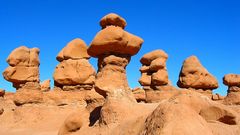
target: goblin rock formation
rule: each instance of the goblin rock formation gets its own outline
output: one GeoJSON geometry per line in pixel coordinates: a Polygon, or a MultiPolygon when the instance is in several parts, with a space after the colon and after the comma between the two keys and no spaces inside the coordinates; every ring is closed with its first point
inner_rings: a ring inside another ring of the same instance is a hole
{"type": "Polygon", "coordinates": [[[140,61],[142,64],[140,71],[142,74],[141,79],[140,77],[139,82],[143,87],[146,90],[152,89],[157,90],[167,90],[172,89],[169,87],[170,83],[170,82],[168,78],[168,74],[166,66],[166,62],[168,58],[168,55],[162,50],[156,50],[146,54],[142,57],[140,61]]]}
{"type": "Polygon", "coordinates": [[[10,65],[3,73],[4,78],[8,81],[12,82],[14,87],[18,90],[17,91],[14,96],[13,102],[17,105],[21,105],[27,103],[38,103],[42,101],[42,93],[40,92],[41,88],[39,82],[40,81],[39,76],[39,64],[40,66],[39,55],[40,51],[38,48],[34,48],[30,49],[24,46],[20,46],[22,47],[17,48],[11,52],[11,53],[7,59],[8,64],[10,65]]]}
{"type": "Polygon", "coordinates": [[[228,86],[228,93],[227,97],[226,97],[224,102],[226,103],[224,104],[240,104],[240,75],[234,74],[228,74],[226,75],[225,75],[223,79],[223,83],[227,86],[228,86]]]}
{"type": "Polygon", "coordinates": [[[168,78],[168,74],[166,64],[168,57],[167,53],[166,53],[162,50],[156,50],[146,54],[141,58],[140,62],[142,63],[142,67],[140,69],[141,75],[141,79],[140,77],[139,82],[143,87],[143,88],[146,92],[146,102],[158,102],[165,98],[167,93],[168,95],[169,93],[169,91],[173,91],[177,89],[176,88],[172,86],[170,81],[168,78]]]}
{"type": "Polygon", "coordinates": [[[91,90],[94,84],[95,78],[95,70],[89,62],[88,60],[90,57],[87,52],[87,46],[83,40],[77,38],[68,43],[66,47],[63,48],[60,52],[57,57],[57,59],[60,63],[56,68],[53,77],[55,82],[54,83],[55,86],[60,88],[64,90],[64,91],[75,90],[91,90]]]}
{"type": "Polygon", "coordinates": [[[218,94],[212,95],[212,90],[218,87],[218,81],[204,68],[196,57],[192,56],[185,60],[179,77],[178,86],[185,89],[179,90],[172,86],[168,78],[166,63],[168,56],[163,50],[156,50],[144,55],[141,59],[142,66],[140,70],[142,75],[139,81],[143,88],[136,88],[131,90],[128,85],[126,73],[126,67],[129,63],[132,56],[138,53],[143,42],[141,38],[124,31],[127,23],[124,19],[116,14],[108,14],[101,19],[100,23],[102,30],[96,35],[88,48],[82,39],[75,39],[68,43],[58,54],[57,59],[60,63],[56,68],[53,76],[55,86],[54,90],[50,90],[50,80],[46,80],[39,84],[39,49],[35,48],[20,47],[14,50],[9,56],[7,61],[10,65],[3,74],[5,79],[13,83],[13,86],[18,89],[16,93],[10,92],[0,89],[0,135],[30,135],[34,134],[49,135],[156,135],[240,135],[240,75],[232,74],[228,74],[223,78],[224,84],[228,86],[228,96],[223,100],[219,101],[222,97],[218,94]],[[88,60],[90,56],[98,58],[98,69],[97,76],[94,69],[88,60]],[[208,96],[212,96],[212,100],[208,96]]]}
{"type": "Polygon", "coordinates": [[[22,47],[17,48],[11,52],[12,53],[8,56],[7,61],[10,66],[3,72],[3,75],[6,80],[13,83],[13,87],[14,87],[17,89],[19,89],[25,86],[26,85],[33,83],[38,87],[39,83],[39,64],[40,66],[39,58],[39,54],[40,50],[38,48],[34,48],[30,49],[24,46],[20,46],[22,47]]]}
{"type": "Polygon", "coordinates": [[[184,61],[179,77],[178,83],[177,83],[180,88],[184,88],[198,90],[198,92],[204,93],[210,96],[211,98],[212,90],[218,88],[218,83],[216,78],[207,71],[208,70],[204,68],[196,56],[191,56],[184,61]]]}
{"type": "Polygon", "coordinates": [[[88,49],[88,54],[93,57],[98,57],[98,71],[95,83],[95,90],[102,95],[106,97],[109,94],[114,92],[114,90],[119,90],[130,91],[127,80],[126,73],[126,67],[130,61],[132,55],[137,54],[140,49],[143,42],[141,38],[124,31],[124,27],[126,26],[126,21],[121,17],[115,14],[108,14],[101,19],[100,24],[102,26],[102,30],[97,34],[91,43],[88,49]]]}

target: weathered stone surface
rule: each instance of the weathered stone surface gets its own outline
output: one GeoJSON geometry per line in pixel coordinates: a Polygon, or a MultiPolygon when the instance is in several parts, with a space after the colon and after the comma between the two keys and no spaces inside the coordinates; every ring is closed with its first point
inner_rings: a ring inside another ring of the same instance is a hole
{"type": "Polygon", "coordinates": [[[5,90],[1,89],[0,90],[0,97],[3,97],[5,94],[5,90]]]}
{"type": "Polygon", "coordinates": [[[164,69],[166,66],[166,60],[168,59],[164,58],[160,57],[161,58],[158,58],[152,61],[150,65],[149,70],[154,72],[155,70],[155,72],[161,69],[164,69]]]}
{"type": "Polygon", "coordinates": [[[98,33],[97,34],[91,43],[88,49],[88,54],[92,56],[93,57],[97,57],[103,54],[110,54],[108,53],[117,54],[126,54],[131,56],[137,54],[140,49],[143,42],[143,40],[139,37],[133,35],[123,30],[122,28],[113,26],[109,26],[98,33]]]}
{"type": "MultiPolygon", "coordinates": [[[[145,90],[152,90],[150,89],[157,90],[173,90],[177,89],[170,85],[172,84],[168,78],[168,74],[166,66],[166,63],[168,56],[163,50],[156,50],[146,54],[141,58],[140,62],[142,63],[142,67],[140,69],[141,74],[141,78],[139,79],[139,83],[142,85],[145,90]]],[[[153,99],[155,102],[155,98],[153,99]]],[[[154,94],[154,93],[155,92],[151,93],[154,94]]],[[[157,92],[156,95],[158,95],[157,92]]],[[[154,97],[156,96],[152,96],[154,97]]]]}
{"type": "Polygon", "coordinates": [[[0,114],[1,116],[4,112],[4,109],[2,108],[0,108],[0,114]]]}
{"type": "Polygon", "coordinates": [[[14,67],[17,66],[27,66],[27,67],[31,66],[38,67],[40,63],[39,61],[39,57],[38,57],[40,50],[38,48],[34,48],[30,49],[24,46],[20,46],[22,47],[17,48],[11,52],[12,53],[8,56],[7,61],[9,64],[9,65],[14,67]]]}
{"type": "Polygon", "coordinates": [[[232,86],[236,86],[240,87],[240,75],[234,74],[228,74],[224,76],[223,81],[224,84],[230,87],[232,86]]]}
{"type": "Polygon", "coordinates": [[[228,93],[223,103],[227,105],[240,105],[240,75],[236,74],[228,74],[223,77],[223,83],[228,86],[228,93]]]}
{"type": "Polygon", "coordinates": [[[128,59],[128,58],[113,56],[115,55],[108,55],[110,56],[105,56],[103,59],[103,63],[100,65],[103,65],[101,69],[98,72],[95,83],[95,90],[100,93],[100,94],[105,96],[110,93],[117,89],[126,90],[130,91],[127,80],[125,68],[127,63],[124,62],[127,62],[123,59],[128,59]],[[106,58],[107,60],[108,58],[109,62],[104,62],[106,58]],[[114,61],[119,61],[115,63],[114,61]],[[110,57],[112,58],[109,58],[110,57]]]}
{"type": "Polygon", "coordinates": [[[139,78],[139,83],[143,86],[150,86],[151,84],[151,75],[148,75],[148,73],[142,73],[140,80],[139,78]]]}
{"type": "Polygon", "coordinates": [[[126,74],[126,67],[130,61],[131,57],[137,53],[140,49],[143,42],[141,38],[131,34],[123,30],[126,25],[125,20],[115,14],[111,14],[102,18],[100,23],[103,28],[94,38],[91,43],[87,51],[90,56],[98,58],[98,72],[96,78],[95,85],[94,87],[97,92],[105,97],[112,95],[117,96],[122,94],[129,98],[135,100],[128,85],[126,74]],[[120,92],[121,94],[115,94],[120,92]]]}
{"type": "Polygon", "coordinates": [[[50,85],[51,81],[50,79],[43,81],[40,85],[41,87],[41,91],[45,92],[50,91],[51,87],[50,85]]]}
{"type": "Polygon", "coordinates": [[[54,77],[53,77],[56,83],[63,86],[66,85],[71,85],[90,84],[94,84],[95,77],[95,71],[91,64],[85,59],[74,60],[68,59],[70,60],[65,60],[60,63],[56,68],[54,73],[54,77]]]}
{"type": "Polygon", "coordinates": [[[93,87],[92,83],[91,85],[83,84],[84,85],[80,85],[68,86],[63,86],[62,90],[67,91],[76,91],[87,90],[91,90],[93,87]]]}
{"type": "Polygon", "coordinates": [[[19,84],[29,82],[39,82],[39,68],[37,67],[31,67],[17,66],[15,67],[9,66],[3,73],[4,78],[8,81],[12,82],[14,85],[14,83],[19,84]]]}
{"type": "Polygon", "coordinates": [[[26,104],[35,104],[42,103],[43,101],[43,95],[41,91],[37,90],[21,89],[22,90],[18,90],[14,96],[14,103],[18,106],[26,104]]]}
{"type": "Polygon", "coordinates": [[[73,40],[68,43],[59,53],[57,57],[57,60],[60,62],[64,60],[73,59],[73,60],[84,59],[89,59],[90,57],[87,52],[87,48],[88,48],[85,42],[82,40],[78,38],[77,38],[73,40]]]}
{"type": "Polygon", "coordinates": [[[7,81],[12,82],[14,87],[18,89],[20,85],[23,85],[28,82],[39,82],[39,67],[40,63],[39,56],[40,51],[38,48],[34,48],[30,49],[24,46],[20,46],[22,47],[17,48],[11,52],[12,53],[8,56],[7,61],[10,66],[6,68],[4,72],[3,71],[3,76],[7,81]]]}
{"type": "Polygon", "coordinates": [[[139,102],[146,102],[146,97],[145,90],[142,89],[138,87],[136,89],[135,87],[132,91],[134,96],[138,103],[139,102]]]}
{"type": "Polygon", "coordinates": [[[204,135],[213,135],[210,128],[208,127],[207,122],[194,111],[189,107],[185,105],[176,103],[177,104],[171,103],[160,104],[159,106],[147,119],[143,130],[140,135],[149,135],[147,134],[156,135],[204,135]]]}
{"type": "Polygon", "coordinates": [[[212,100],[217,101],[225,99],[224,98],[224,97],[220,95],[217,93],[218,94],[213,94],[212,96],[212,100]]]}
{"type": "Polygon", "coordinates": [[[224,97],[224,102],[223,103],[227,105],[240,105],[240,92],[230,92],[230,94],[229,92],[225,98],[224,97]]]}
{"type": "Polygon", "coordinates": [[[58,135],[65,135],[70,133],[75,132],[79,130],[84,126],[88,126],[90,122],[89,120],[90,114],[90,112],[86,109],[82,109],[77,112],[73,113],[72,114],[68,116],[63,125],[60,129],[58,135]],[[80,114],[82,115],[79,115],[80,114]]]}
{"type": "Polygon", "coordinates": [[[102,26],[102,30],[103,29],[109,26],[117,26],[122,28],[123,29],[125,28],[127,24],[125,20],[125,19],[114,13],[109,13],[111,14],[108,14],[101,19],[100,24],[102,26]]]}
{"type": "Polygon", "coordinates": [[[149,70],[149,66],[143,65],[140,69],[139,71],[142,73],[147,73],[149,70]]]}
{"type": "Polygon", "coordinates": [[[168,58],[167,52],[166,54],[163,50],[156,50],[154,51],[153,51],[144,55],[141,59],[140,62],[144,65],[150,65],[152,61],[153,61],[158,58],[161,58],[167,60],[168,58]]]}
{"type": "Polygon", "coordinates": [[[210,90],[218,88],[218,84],[217,79],[206,70],[202,65],[196,56],[192,56],[188,58],[184,61],[184,62],[180,73],[178,82],[178,86],[182,88],[186,88],[203,89],[210,89],[210,90]]]}
{"type": "Polygon", "coordinates": [[[151,81],[151,85],[156,86],[167,85],[169,81],[168,80],[168,75],[167,70],[162,69],[164,70],[159,70],[155,73],[152,74],[151,81]]]}

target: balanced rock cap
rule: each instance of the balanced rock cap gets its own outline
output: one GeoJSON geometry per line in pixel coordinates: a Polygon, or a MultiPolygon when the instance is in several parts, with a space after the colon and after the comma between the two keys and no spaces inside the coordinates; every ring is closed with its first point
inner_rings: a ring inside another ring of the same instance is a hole
{"type": "Polygon", "coordinates": [[[39,58],[39,52],[41,51],[37,48],[31,48],[33,49],[28,48],[25,46],[21,46],[13,50],[10,54],[7,59],[7,63],[11,66],[19,66],[32,67],[36,67],[40,65],[39,58]]]}
{"type": "Polygon", "coordinates": [[[123,29],[125,28],[127,24],[125,20],[125,19],[114,13],[111,13],[105,16],[101,19],[100,24],[102,28],[103,29],[107,27],[108,26],[112,26],[110,25],[121,27],[123,29]]]}
{"type": "Polygon", "coordinates": [[[132,56],[136,54],[137,54],[140,49],[143,42],[143,41],[144,40],[139,37],[129,33],[123,30],[122,28],[113,26],[108,26],[108,27],[102,30],[98,33],[97,34],[91,43],[88,49],[88,54],[93,57],[97,57],[104,54],[123,54],[132,56]]]}
{"type": "Polygon", "coordinates": [[[155,50],[153,51],[148,53],[143,56],[140,61],[143,65],[150,65],[152,61],[158,58],[168,59],[168,54],[162,50],[155,50]]]}
{"type": "Polygon", "coordinates": [[[88,47],[87,47],[86,43],[82,40],[78,38],[77,38],[73,40],[68,43],[67,46],[64,47],[59,53],[57,57],[57,60],[60,62],[64,60],[71,59],[75,60],[76,59],[89,59],[90,57],[87,52],[88,47]]]}
{"type": "Polygon", "coordinates": [[[225,75],[223,79],[223,83],[228,86],[240,86],[240,75],[236,74],[229,74],[225,75]]]}

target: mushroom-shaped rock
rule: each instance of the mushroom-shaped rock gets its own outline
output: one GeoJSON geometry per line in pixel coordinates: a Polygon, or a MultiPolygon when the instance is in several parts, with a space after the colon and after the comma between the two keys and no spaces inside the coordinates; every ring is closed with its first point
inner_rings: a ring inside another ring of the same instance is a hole
{"type": "Polygon", "coordinates": [[[87,48],[88,48],[84,41],[78,38],[76,38],[68,43],[60,52],[57,57],[57,59],[60,63],[56,68],[53,76],[54,80],[54,85],[61,88],[66,91],[79,90],[83,89],[84,90],[91,90],[94,84],[95,78],[95,70],[88,60],[90,57],[87,52],[87,48]]]}
{"type": "Polygon", "coordinates": [[[234,74],[228,74],[226,75],[225,75],[223,79],[223,83],[228,86],[239,86],[240,88],[240,75],[234,74]]]}
{"type": "Polygon", "coordinates": [[[111,13],[105,16],[101,19],[100,24],[102,28],[103,29],[107,27],[108,26],[117,26],[122,28],[123,30],[127,24],[125,20],[126,19],[124,19],[118,15],[114,13],[111,13]]]}
{"type": "Polygon", "coordinates": [[[40,66],[39,56],[40,50],[37,48],[33,48],[31,49],[24,46],[20,46],[11,52],[7,59],[7,61],[10,66],[6,68],[6,69],[3,73],[4,78],[8,81],[13,83],[13,86],[18,89],[26,83],[29,82],[34,82],[39,83],[39,64],[40,66]]]}
{"type": "Polygon", "coordinates": [[[146,54],[141,58],[140,62],[144,65],[150,65],[152,61],[153,61],[158,58],[160,58],[166,61],[168,58],[168,57],[167,53],[162,50],[155,50],[151,52],[146,54]]]}
{"type": "Polygon", "coordinates": [[[234,104],[239,105],[240,103],[240,75],[236,74],[228,74],[226,75],[225,75],[223,79],[223,83],[228,86],[228,92],[227,96],[224,100],[224,103],[229,105],[230,103],[230,105],[234,104]]]}
{"type": "Polygon", "coordinates": [[[154,90],[175,90],[175,89],[171,84],[168,78],[168,74],[166,66],[166,62],[168,58],[168,54],[162,50],[155,50],[153,51],[148,53],[143,56],[140,61],[142,63],[142,67],[140,69],[141,75],[142,73],[140,80],[139,78],[139,83],[142,85],[145,90],[149,90],[149,87],[154,90]]]}
{"type": "Polygon", "coordinates": [[[63,48],[60,52],[57,57],[57,60],[60,62],[64,60],[71,59],[89,59],[90,57],[87,52],[87,48],[88,48],[85,42],[82,40],[78,38],[77,38],[73,40],[68,43],[66,47],[63,48]]]}
{"type": "Polygon", "coordinates": [[[218,83],[216,78],[207,71],[208,70],[204,68],[196,56],[191,56],[184,61],[179,77],[178,83],[177,83],[179,87],[184,88],[202,89],[205,90],[212,90],[218,88],[218,83]]]}
{"type": "Polygon", "coordinates": [[[131,56],[137,54],[140,49],[143,42],[143,41],[141,38],[131,34],[125,31],[119,27],[111,26],[108,27],[100,31],[95,37],[91,43],[89,48],[88,49],[88,54],[92,56],[93,57],[97,57],[104,54],[109,54],[113,53],[118,54],[123,54],[131,56]]]}
{"type": "Polygon", "coordinates": [[[30,67],[39,66],[40,62],[39,61],[39,57],[38,57],[40,50],[38,48],[34,48],[30,49],[25,46],[21,46],[17,48],[11,52],[7,59],[7,61],[9,65],[14,67],[17,66],[23,66],[30,67]]]}
{"type": "Polygon", "coordinates": [[[126,73],[126,67],[130,60],[131,56],[137,54],[140,49],[143,42],[141,38],[127,32],[122,29],[126,26],[125,20],[115,14],[110,14],[104,17],[103,17],[100,23],[103,28],[95,37],[92,41],[88,49],[88,54],[93,57],[98,57],[98,71],[95,83],[95,90],[102,95],[106,97],[107,95],[111,93],[115,90],[123,90],[130,91],[127,80],[126,73]]]}

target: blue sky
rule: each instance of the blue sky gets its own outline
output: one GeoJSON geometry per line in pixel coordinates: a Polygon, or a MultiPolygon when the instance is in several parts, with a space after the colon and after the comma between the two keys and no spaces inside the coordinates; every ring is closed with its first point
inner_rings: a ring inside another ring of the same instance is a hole
{"type": "MultiPolygon", "coordinates": [[[[240,2],[237,0],[146,0],[121,0],[117,1],[109,0],[87,0],[85,1],[75,0],[0,0],[0,61],[0,70],[2,73],[8,65],[5,60],[11,51],[20,45],[24,45],[30,47],[37,47],[41,49],[40,56],[41,63],[40,70],[41,80],[52,79],[52,75],[55,67],[58,63],[55,58],[59,51],[71,40],[77,37],[83,39],[88,45],[100,29],[99,20],[105,15],[112,12],[117,13],[127,20],[127,24],[126,30],[143,38],[145,42],[137,55],[133,56],[131,61],[127,68],[127,74],[129,83],[131,87],[139,86],[138,80],[140,76],[139,68],[141,67],[139,60],[146,53],[156,49],[163,49],[170,55],[167,64],[170,79],[175,86],[178,79],[178,76],[183,60],[192,55],[196,55],[202,63],[217,78],[221,87],[215,91],[225,95],[227,88],[222,83],[222,78],[225,74],[230,73],[240,74],[240,54],[240,2]]],[[[15,91],[9,82],[5,81],[0,75],[0,87],[10,91],[15,91]]],[[[96,67],[96,59],[91,58],[91,63],[96,67]]]]}

